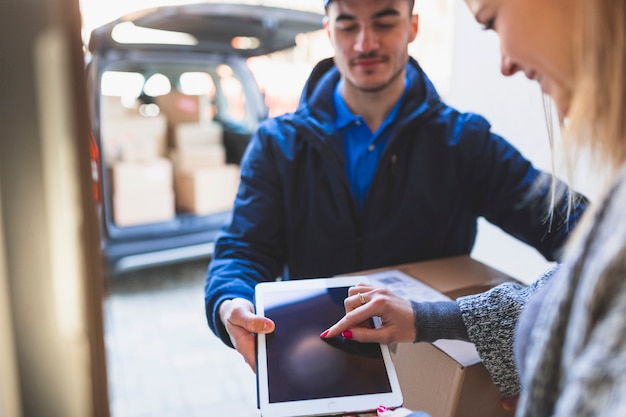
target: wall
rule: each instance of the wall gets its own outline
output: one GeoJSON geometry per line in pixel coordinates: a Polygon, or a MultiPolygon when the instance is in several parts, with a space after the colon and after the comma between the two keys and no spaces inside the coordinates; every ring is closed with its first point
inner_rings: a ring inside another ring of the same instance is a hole
{"type": "Polygon", "coordinates": [[[4,61],[12,63],[0,67],[0,173],[0,384],[0,415],[66,417],[109,417],[101,305],[103,296],[97,220],[92,187],[84,81],[84,62],[80,42],[80,19],[77,0],[31,0],[18,2],[3,2],[0,6],[0,47],[4,61]]]}
{"type": "MultiPolygon", "coordinates": [[[[448,103],[463,111],[472,111],[483,115],[490,121],[494,132],[503,136],[516,147],[539,168],[551,171],[551,158],[541,92],[537,83],[529,80],[521,73],[505,78],[500,72],[500,52],[497,34],[491,31],[484,31],[475,21],[463,1],[454,0],[453,13],[448,18],[454,20],[454,35],[452,49],[452,65],[448,91],[443,97],[448,103]]],[[[523,281],[530,282],[552,265],[532,248],[512,238],[483,220],[479,227],[479,235],[473,256],[523,281]]],[[[601,180],[598,174],[590,169],[588,161],[584,160],[577,167],[577,172],[573,180],[573,187],[593,199],[601,187],[601,180]]],[[[557,175],[563,179],[567,178],[564,166],[557,156],[556,169],[557,175]]],[[[558,122],[554,126],[558,131],[558,122]]]]}

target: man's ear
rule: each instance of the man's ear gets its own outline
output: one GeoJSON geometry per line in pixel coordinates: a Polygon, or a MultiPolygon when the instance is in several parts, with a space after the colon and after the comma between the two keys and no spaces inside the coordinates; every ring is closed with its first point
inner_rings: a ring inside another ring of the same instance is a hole
{"type": "Polygon", "coordinates": [[[328,37],[330,38],[330,32],[329,28],[330,22],[328,16],[324,16],[323,21],[323,26],[325,30],[328,37]]]}
{"type": "Polygon", "coordinates": [[[411,30],[410,35],[409,42],[413,42],[415,39],[417,35],[419,27],[419,15],[414,13],[411,17],[410,32],[411,30]]]}

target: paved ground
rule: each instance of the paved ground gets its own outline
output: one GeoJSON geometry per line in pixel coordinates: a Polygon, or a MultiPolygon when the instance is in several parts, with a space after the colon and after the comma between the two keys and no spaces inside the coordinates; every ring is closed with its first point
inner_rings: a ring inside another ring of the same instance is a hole
{"type": "Polygon", "coordinates": [[[207,261],[189,263],[128,274],[110,283],[104,311],[110,398],[112,417],[195,417],[199,416],[234,417],[260,417],[256,406],[256,384],[254,375],[237,353],[223,345],[207,328],[203,307],[203,288],[207,261]]]}

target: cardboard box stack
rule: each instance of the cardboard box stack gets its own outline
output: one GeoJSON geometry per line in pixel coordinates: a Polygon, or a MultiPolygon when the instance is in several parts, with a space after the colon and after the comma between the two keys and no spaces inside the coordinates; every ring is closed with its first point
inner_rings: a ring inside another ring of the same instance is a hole
{"type": "Polygon", "coordinates": [[[169,123],[173,125],[192,122],[208,121],[213,118],[213,110],[210,97],[206,95],[188,95],[173,89],[170,93],[156,97],[155,102],[159,106],[161,113],[167,117],[169,123]]]}
{"type": "Polygon", "coordinates": [[[177,171],[192,171],[205,168],[210,168],[223,166],[226,162],[226,152],[223,143],[223,129],[219,123],[212,121],[204,121],[206,122],[182,123],[172,126],[174,148],[169,152],[177,171]]]}
{"type": "Polygon", "coordinates": [[[205,95],[188,95],[173,89],[170,93],[156,97],[155,101],[159,108],[161,113],[167,119],[168,132],[167,137],[169,148],[176,148],[176,128],[181,124],[197,124],[201,122],[208,122],[212,121],[214,114],[213,105],[209,96],[205,95]]]}
{"type": "MultiPolygon", "coordinates": [[[[390,346],[404,399],[404,406],[413,410],[422,410],[434,417],[512,417],[514,413],[503,409],[500,404],[501,395],[481,361],[473,344],[461,341],[441,340],[431,343],[403,343],[390,346]]],[[[437,260],[401,265],[389,270],[380,270],[358,273],[368,275],[375,285],[389,287],[393,292],[418,301],[437,301],[485,291],[503,282],[516,281],[511,277],[468,256],[459,256],[437,260]]]]}
{"type": "Polygon", "coordinates": [[[101,120],[102,144],[105,162],[109,167],[119,161],[134,162],[143,162],[167,155],[167,120],[163,115],[151,116],[141,116],[136,105],[129,107],[123,106],[120,97],[102,96],[101,120]]]}
{"type": "Polygon", "coordinates": [[[113,216],[114,222],[119,226],[128,226],[146,223],[171,220],[175,215],[172,164],[165,156],[167,155],[167,122],[164,116],[160,115],[149,117],[140,115],[136,104],[130,107],[123,106],[120,97],[103,96],[101,112],[102,134],[101,138],[105,164],[110,169],[113,216]]]}
{"type": "Polygon", "coordinates": [[[222,124],[212,120],[213,114],[210,107],[210,100],[205,96],[190,96],[174,91],[166,95],[158,97],[156,101],[168,121],[168,140],[171,146],[170,157],[174,165],[174,186],[176,198],[176,206],[178,210],[201,215],[205,215],[231,209],[239,183],[239,166],[234,164],[226,164],[226,151],[224,145],[222,124]]]}
{"type": "Polygon", "coordinates": [[[140,161],[121,161],[114,164],[111,169],[113,213],[114,222],[119,226],[127,226],[145,223],[171,220],[175,215],[175,203],[173,187],[173,171],[171,161],[165,158],[155,158],[150,160],[140,161]]]}
{"type": "Polygon", "coordinates": [[[235,198],[239,183],[239,168],[235,163],[209,168],[201,168],[189,171],[177,170],[175,178],[176,201],[177,207],[181,210],[192,212],[200,215],[214,213],[231,209],[235,198]]]}
{"type": "Polygon", "coordinates": [[[173,127],[175,148],[171,152],[171,157],[174,164],[175,178],[176,205],[179,210],[204,215],[231,209],[239,183],[239,166],[234,164],[226,164],[226,153],[223,143],[223,132],[220,124],[212,121],[205,121],[196,123],[181,123],[173,127]]]}
{"type": "Polygon", "coordinates": [[[213,115],[210,101],[207,96],[192,96],[173,91],[168,94],[154,98],[160,113],[153,117],[140,116],[137,105],[130,108],[123,106],[119,97],[103,97],[102,108],[102,139],[106,162],[111,172],[113,219],[118,226],[124,226],[169,220],[176,216],[176,210],[204,215],[231,209],[239,183],[239,165],[227,165],[222,125],[212,120],[213,115]]]}

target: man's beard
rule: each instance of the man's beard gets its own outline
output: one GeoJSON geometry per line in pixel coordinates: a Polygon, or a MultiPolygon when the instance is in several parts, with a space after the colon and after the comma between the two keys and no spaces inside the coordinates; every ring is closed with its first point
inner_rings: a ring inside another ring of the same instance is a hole
{"type": "MultiPolygon", "coordinates": [[[[405,68],[401,66],[387,81],[381,85],[375,87],[367,88],[351,83],[347,76],[345,81],[349,83],[356,89],[363,92],[370,93],[375,93],[379,92],[383,90],[393,83],[397,78],[401,76],[405,68]]],[[[372,53],[359,55],[355,60],[373,58],[378,57],[378,53],[374,52],[372,53]]],[[[385,62],[389,62],[389,58],[385,58],[385,62]]],[[[350,66],[354,65],[351,59],[350,66]]]]}

